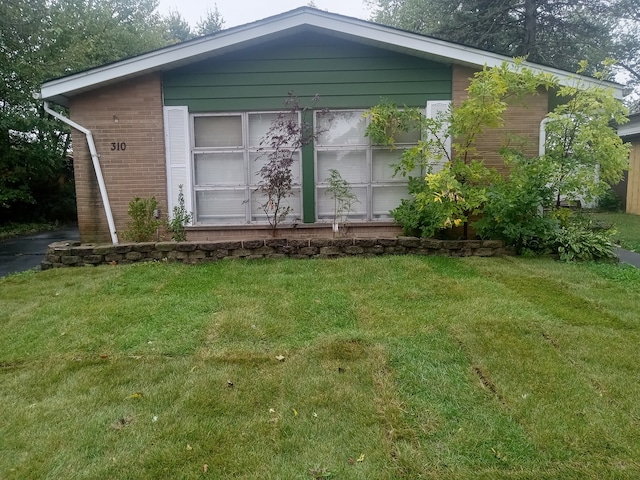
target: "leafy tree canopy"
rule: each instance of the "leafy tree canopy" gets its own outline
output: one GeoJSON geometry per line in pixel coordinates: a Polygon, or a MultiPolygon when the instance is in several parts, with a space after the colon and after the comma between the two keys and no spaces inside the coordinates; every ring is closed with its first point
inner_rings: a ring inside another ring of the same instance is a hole
{"type": "MultiPolygon", "coordinates": [[[[607,58],[615,58],[619,63],[619,67],[627,73],[633,86],[640,85],[640,4],[640,0],[574,0],[570,2],[555,0],[364,0],[374,8],[373,21],[437,37],[443,39],[511,56],[527,56],[530,61],[556,67],[569,71],[577,71],[583,59],[590,65],[598,65],[607,58]]],[[[587,69],[586,74],[595,73],[587,69]]]]}
{"type": "MultiPolygon", "coordinates": [[[[191,38],[195,35],[186,21],[176,11],[163,18],[157,11],[158,0],[5,0],[0,3],[0,217],[3,221],[72,215],[74,205],[71,161],[68,157],[70,140],[67,128],[43,113],[41,103],[32,97],[43,81],[135,55],[191,38]],[[52,211],[52,206],[61,207],[65,212],[52,211]]],[[[224,22],[216,7],[197,25],[197,34],[209,33],[221,28],[224,22]]]]}

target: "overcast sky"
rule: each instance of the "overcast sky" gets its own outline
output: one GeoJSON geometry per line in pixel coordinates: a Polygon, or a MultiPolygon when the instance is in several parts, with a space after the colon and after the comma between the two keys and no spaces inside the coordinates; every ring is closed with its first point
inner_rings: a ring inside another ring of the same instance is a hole
{"type": "MultiPolygon", "coordinates": [[[[188,0],[159,0],[159,10],[160,14],[166,14],[171,10],[176,10],[194,27],[198,20],[206,14],[207,8],[213,9],[216,4],[225,22],[224,28],[237,26],[291,10],[308,4],[309,0],[188,0]]],[[[370,18],[370,13],[363,0],[314,0],[317,7],[330,12],[365,19],[370,18]]]]}

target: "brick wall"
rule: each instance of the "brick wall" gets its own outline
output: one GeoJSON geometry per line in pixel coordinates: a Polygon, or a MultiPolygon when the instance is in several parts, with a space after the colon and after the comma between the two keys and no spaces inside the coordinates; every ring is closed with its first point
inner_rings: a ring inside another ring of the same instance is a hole
{"type": "MultiPolygon", "coordinates": [[[[127,212],[129,202],[136,196],[147,198],[155,195],[162,212],[166,214],[167,204],[161,76],[153,74],[70,98],[70,119],[92,131],[98,153],[118,234],[124,231],[129,220],[127,212]],[[127,149],[113,150],[112,144],[125,144],[127,149]]],[[[83,242],[99,242],[110,241],[106,217],[85,136],[74,129],[72,134],[80,237],[83,242]]]]}
{"type": "MultiPolygon", "coordinates": [[[[538,156],[539,128],[541,120],[546,116],[548,108],[548,96],[546,91],[542,90],[536,95],[527,96],[524,101],[509,106],[504,116],[505,126],[499,129],[488,129],[477,139],[478,158],[484,160],[486,165],[494,167],[503,173],[508,173],[502,159],[497,151],[511,135],[523,144],[523,151],[529,156],[538,156]]],[[[453,99],[454,105],[459,105],[467,96],[467,89],[476,70],[460,66],[453,66],[453,99]]]]}

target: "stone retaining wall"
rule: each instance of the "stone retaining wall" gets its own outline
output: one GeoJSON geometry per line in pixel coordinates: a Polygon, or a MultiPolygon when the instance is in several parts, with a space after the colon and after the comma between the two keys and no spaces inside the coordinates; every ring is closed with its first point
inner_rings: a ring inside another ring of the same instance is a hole
{"type": "Polygon", "coordinates": [[[492,256],[509,255],[514,253],[500,241],[486,240],[453,241],[408,237],[391,238],[283,239],[248,240],[240,241],[174,242],[125,243],[117,245],[105,244],[82,244],[78,242],[59,242],[50,244],[41,269],[106,264],[126,264],[149,261],[174,261],[191,264],[229,259],[286,258],[334,258],[348,256],[370,256],[403,254],[457,256],[492,256]]]}

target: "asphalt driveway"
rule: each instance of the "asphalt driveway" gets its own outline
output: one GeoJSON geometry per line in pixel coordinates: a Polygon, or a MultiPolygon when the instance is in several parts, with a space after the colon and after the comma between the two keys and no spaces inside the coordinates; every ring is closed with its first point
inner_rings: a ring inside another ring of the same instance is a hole
{"type": "Polygon", "coordinates": [[[17,237],[12,238],[0,241],[0,277],[5,276],[11,273],[25,271],[39,266],[43,260],[48,245],[56,241],[79,240],[79,234],[77,226],[71,226],[59,230],[17,237]]]}

